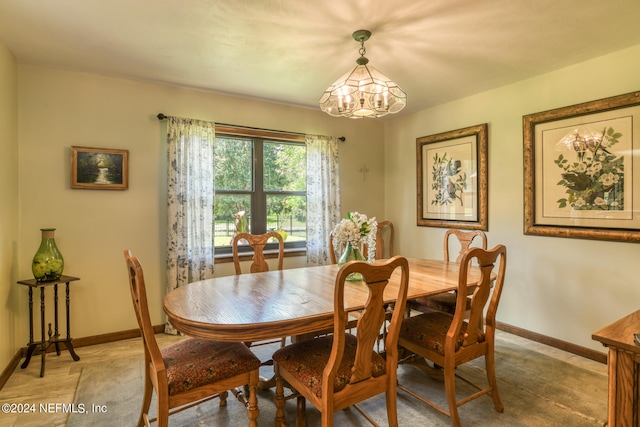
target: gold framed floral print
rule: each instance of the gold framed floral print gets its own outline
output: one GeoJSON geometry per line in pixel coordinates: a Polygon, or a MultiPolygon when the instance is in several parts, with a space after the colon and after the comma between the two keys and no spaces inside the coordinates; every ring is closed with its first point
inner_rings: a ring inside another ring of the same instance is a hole
{"type": "Polygon", "coordinates": [[[638,148],[640,139],[640,92],[632,93],[523,116],[524,164],[524,234],[617,241],[640,242],[640,152],[638,148]]]}
{"type": "Polygon", "coordinates": [[[417,158],[417,226],[423,226],[486,230],[488,225],[487,212],[487,168],[488,124],[478,125],[433,135],[417,138],[416,142],[417,158]]]}

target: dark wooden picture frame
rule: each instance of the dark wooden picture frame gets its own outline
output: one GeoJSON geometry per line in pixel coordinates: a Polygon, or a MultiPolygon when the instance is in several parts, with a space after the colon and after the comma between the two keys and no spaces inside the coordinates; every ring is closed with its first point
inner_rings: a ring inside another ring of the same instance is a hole
{"type": "Polygon", "coordinates": [[[128,158],[129,154],[128,150],[83,147],[75,146],[71,146],[71,177],[70,184],[72,189],[128,190],[128,158]]]}
{"type": "Polygon", "coordinates": [[[487,123],[424,137],[416,138],[417,170],[417,226],[484,230],[488,230],[488,208],[487,204],[488,188],[488,126],[487,123]]]}
{"type": "Polygon", "coordinates": [[[524,168],[524,234],[559,237],[634,242],[640,242],[640,128],[640,91],[523,116],[524,168]]]}

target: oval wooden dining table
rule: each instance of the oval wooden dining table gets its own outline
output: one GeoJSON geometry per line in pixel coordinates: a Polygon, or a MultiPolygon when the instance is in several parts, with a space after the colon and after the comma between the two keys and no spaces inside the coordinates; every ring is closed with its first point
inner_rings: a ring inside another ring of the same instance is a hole
{"type": "MultiPolygon", "coordinates": [[[[163,305],[169,321],[177,330],[189,336],[222,341],[249,342],[308,334],[329,329],[333,327],[334,293],[335,280],[339,267],[335,264],[316,266],[213,278],[188,284],[171,291],[165,296],[163,305]]],[[[459,264],[427,259],[409,259],[409,280],[408,299],[428,296],[457,289],[458,283],[459,264]]],[[[363,282],[348,282],[345,288],[345,307],[349,312],[363,309],[367,296],[367,289],[363,282]]],[[[393,304],[401,274],[397,271],[392,277],[385,293],[385,302],[393,304]]],[[[479,279],[480,269],[472,268],[467,280],[470,287],[479,279]]]]}

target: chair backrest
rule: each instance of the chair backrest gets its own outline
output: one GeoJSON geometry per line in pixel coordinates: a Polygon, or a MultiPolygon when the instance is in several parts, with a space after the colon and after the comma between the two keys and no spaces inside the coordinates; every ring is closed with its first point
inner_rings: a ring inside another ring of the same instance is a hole
{"type": "MultiPolygon", "coordinates": [[[[375,259],[387,259],[394,256],[393,244],[394,238],[394,229],[392,221],[382,221],[377,223],[375,253],[375,259]]],[[[368,260],[368,245],[364,244],[363,247],[363,254],[368,260]]]]}
{"type": "Polygon", "coordinates": [[[347,277],[352,273],[357,272],[363,274],[363,281],[368,291],[368,296],[364,308],[358,319],[355,334],[358,338],[358,342],[350,384],[355,384],[372,378],[372,353],[379,338],[380,332],[386,317],[384,298],[384,293],[391,276],[397,268],[401,269],[400,283],[397,290],[395,306],[387,331],[385,343],[386,359],[386,372],[394,382],[398,356],[397,343],[407,295],[409,271],[408,263],[405,257],[396,256],[388,260],[382,261],[376,261],[373,265],[360,261],[353,261],[346,264],[340,269],[336,278],[334,294],[334,337],[331,355],[323,373],[323,396],[333,395],[334,379],[343,356],[345,341],[345,332],[347,328],[347,314],[344,308],[344,290],[347,277]]]}
{"type": "Polygon", "coordinates": [[[333,232],[331,232],[329,236],[329,251],[330,259],[332,264],[337,264],[337,258],[333,241],[333,232]]]}
{"type": "Polygon", "coordinates": [[[498,245],[490,250],[474,247],[465,252],[460,263],[459,281],[458,286],[456,309],[445,343],[445,351],[455,351],[456,341],[465,319],[467,292],[467,272],[474,262],[481,271],[480,278],[472,293],[470,309],[467,321],[467,328],[462,347],[482,341],[484,336],[488,333],[493,334],[495,330],[495,320],[504,282],[506,266],[506,246],[498,245]],[[497,272],[494,281],[492,274],[497,264],[497,272]]]}
{"type": "Polygon", "coordinates": [[[390,258],[394,256],[393,244],[394,238],[394,229],[392,221],[382,221],[378,223],[376,235],[376,259],[381,259],[390,258]]]}
{"type": "Polygon", "coordinates": [[[446,231],[444,238],[444,261],[448,263],[450,259],[449,248],[449,244],[450,236],[452,235],[456,236],[461,247],[455,262],[460,263],[464,254],[471,246],[476,237],[480,238],[480,248],[487,250],[487,235],[482,231],[478,230],[468,231],[464,231],[456,229],[450,229],[446,231]]]}
{"type": "Polygon", "coordinates": [[[142,267],[139,261],[129,250],[125,250],[124,255],[128,273],[131,296],[136,316],[143,341],[145,352],[145,361],[147,364],[151,363],[154,371],[152,374],[157,376],[157,372],[165,371],[164,362],[157,343],[150,318],[147,299],[145,282],[142,267]]]}
{"type": "Polygon", "coordinates": [[[235,235],[232,241],[232,248],[235,271],[236,275],[242,274],[238,249],[238,245],[244,240],[253,248],[253,254],[252,263],[250,267],[250,272],[252,273],[269,271],[269,267],[264,256],[264,247],[273,237],[278,243],[278,253],[277,270],[283,270],[284,248],[284,241],[281,235],[276,232],[268,232],[266,233],[257,235],[248,233],[239,233],[235,235]]]}

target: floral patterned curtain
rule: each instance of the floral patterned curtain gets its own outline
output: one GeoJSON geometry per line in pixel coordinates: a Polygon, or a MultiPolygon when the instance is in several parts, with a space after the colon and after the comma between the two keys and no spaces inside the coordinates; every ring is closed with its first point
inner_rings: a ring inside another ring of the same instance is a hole
{"type": "MultiPolygon", "coordinates": [[[[168,117],[167,128],[169,149],[168,150],[168,221],[167,252],[167,292],[188,283],[213,277],[214,265],[214,168],[215,123],[174,117],[168,117]]],[[[176,330],[167,322],[165,332],[176,334],[176,330]]]]}
{"type": "Polygon", "coordinates": [[[322,265],[331,263],[329,252],[329,236],[332,229],[340,220],[340,196],[337,137],[306,135],[307,167],[307,262],[322,265]]]}

